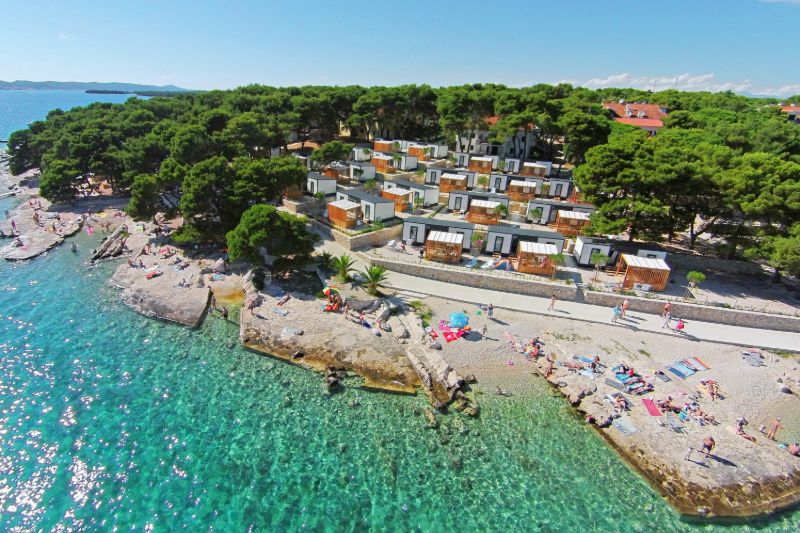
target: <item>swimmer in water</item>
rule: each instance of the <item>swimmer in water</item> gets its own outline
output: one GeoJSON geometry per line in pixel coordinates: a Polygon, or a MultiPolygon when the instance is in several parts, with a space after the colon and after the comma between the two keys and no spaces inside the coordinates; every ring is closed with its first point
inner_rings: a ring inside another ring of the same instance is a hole
{"type": "Polygon", "coordinates": [[[73,242],[71,245],[71,250],[73,253],[77,253],[77,244],[73,242]]]}

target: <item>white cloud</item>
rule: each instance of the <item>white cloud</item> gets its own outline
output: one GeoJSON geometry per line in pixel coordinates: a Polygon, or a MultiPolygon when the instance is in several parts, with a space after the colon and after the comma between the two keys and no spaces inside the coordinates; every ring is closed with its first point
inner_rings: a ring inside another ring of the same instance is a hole
{"type": "Polygon", "coordinates": [[[670,88],[675,88],[686,91],[708,91],[712,92],[729,91],[779,97],[800,93],[800,84],[789,84],[777,87],[767,87],[759,86],[749,79],[734,81],[727,81],[717,80],[714,73],[698,74],[684,73],[680,74],[648,76],[628,73],[620,73],[601,78],[594,78],[575,84],[591,88],[622,87],[629,87],[652,90],[664,90],[670,88]]]}
{"type": "Polygon", "coordinates": [[[56,36],[56,39],[60,41],[73,41],[78,40],[76,36],[72,34],[63,32],[59,32],[56,36]]]}

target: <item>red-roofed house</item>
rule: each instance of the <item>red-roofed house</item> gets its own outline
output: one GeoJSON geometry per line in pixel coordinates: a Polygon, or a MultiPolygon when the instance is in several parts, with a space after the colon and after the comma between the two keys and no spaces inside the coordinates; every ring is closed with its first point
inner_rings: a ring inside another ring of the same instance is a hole
{"type": "Polygon", "coordinates": [[[638,103],[626,103],[623,99],[618,102],[607,102],[603,103],[603,107],[611,111],[613,119],[620,123],[638,127],[647,131],[654,136],[663,125],[662,119],[667,115],[667,108],[656,104],[638,103]]]}
{"type": "Polygon", "coordinates": [[[793,103],[788,105],[783,105],[781,108],[782,112],[788,114],[790,120],[794,122],[800,123],[800,105],[793,103]]]}

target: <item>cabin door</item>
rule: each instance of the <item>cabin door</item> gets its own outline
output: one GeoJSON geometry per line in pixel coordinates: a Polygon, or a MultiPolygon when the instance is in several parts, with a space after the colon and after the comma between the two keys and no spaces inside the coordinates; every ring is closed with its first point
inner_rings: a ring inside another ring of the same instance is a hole
{"type": "Polygon", "coordinates": [[[410,228],[409,237],[412,242],[412,243],[416,243],[418,240],[418,229],[420,229],[416,226],[411,226],[410,228]]]}
{"type": "Polygon", "coordinates": [[[312,195],[315,194],[315,182],[311,181],[310,183],[309,181],[309,191],[312,195]]]}
{"type": "Polygon", "coordinates": [[[463,198],[461,197],[456,197],[454,203],[454,211],[461,211],[462,209],[462,202],[463,198]]]}
{"type": "Polygon", "coordinates": [[[371,221],[371,207],[369,204],[365,204],[364,207],[364,219],[369,221],[370,219],[371,221]]]}
{"type": "Polygon", "coordinates": [[[556,184],[555,187],[553,194],[553,196],[560,197],[562,194],[563,184],[556,184]]]}
{"type": "Polygon", "coordinates": [[[493,247],[493,252],[498,253],[503,253],[504,236],[496,236],[495,239],[493,247]]]}
{"type": "Polygon", "coordinates": [[[501,186],[502,178],[498,177],[496,177],[494,181],[494,183],[493,188],[497,189],[501,189],[501,186]]]}

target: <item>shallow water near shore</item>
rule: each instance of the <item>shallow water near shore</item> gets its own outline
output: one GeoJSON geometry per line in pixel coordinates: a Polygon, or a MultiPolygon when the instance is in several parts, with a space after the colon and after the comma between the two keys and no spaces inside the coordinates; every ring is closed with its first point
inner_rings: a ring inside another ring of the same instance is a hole
{"type": "MultiPolygon", "coordinates": [[[[800,513],[790,513],[750,526],[698,526],[682,522],[657,493],[629,468],[543,382],[533,381],[529,395],[502,399],[491,394],[479,396],[483,412],[477,421],[454,414],[443,418],[439,430],[424,429],[425,398],[365,392],[351,387],[332,397],[323,392],[320,376],[235,346],[237,325],[211,317],[196,331],[140,317],[118,302],[118,293],[105,283],[114,266],[110,263],[90,270],[83,264],[91,244],[82,234],[78,256],[63,246],[28,264],[0,263],[0,516],[0,528],[48,530],[59,527],[92,530],[118,528],[254,530],[339,530],[438,531],[457,528],[466,531],[646,531],[727,530],[796,531],[800,525],[800,513]]],[[[0,200],[0,213],[11,204],[0,200]]]]}

